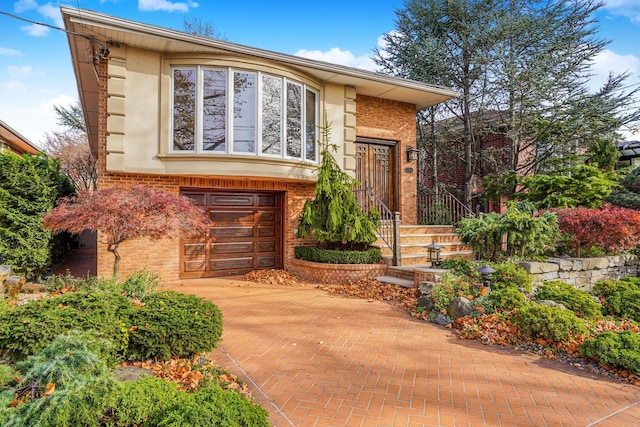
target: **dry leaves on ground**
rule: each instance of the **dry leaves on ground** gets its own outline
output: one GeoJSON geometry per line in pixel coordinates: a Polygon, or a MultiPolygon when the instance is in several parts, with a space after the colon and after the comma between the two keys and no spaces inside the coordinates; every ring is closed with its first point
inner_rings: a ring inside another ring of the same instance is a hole
{"type": "Polygon", "coordinates": [[[306,286],[306,283],[302,281],[292,274],[285,270],[277,269],[265,269],[261,270],[254,270],[244,275],[245,280],[263,284],[287,286],[306,286]]]}
{"type": "Polygon", "coordinates": [[[361,298],[374,301],[389,301],[398,302],[404,309],[406,305],[412,304],[415,306],[416,299],[419,294],[419,290],[405,288],[392,284],[386,284],[374,279],[360,279],[362,280],[352,281],[345,284],[333,285],[319,285],[318,288],[332,294],[336,294],[361,298]]]}
{"type": "Polygon", "coordinates": [[[237,376],[231,374],[226,370],[217,366],[211,361],[207,359],[194,357],[194,359],[175,358],[165,361],[156,361],[150,360],[142,362],[123,362],[122,366],[132,366],[147,369],[153,372],[154,376],[176,383],[180,389],[187,391],[192,391],[197,390],[201,382],[206,379],[211,380],[226,390],[233,390],[245,397],[251,399],[251,394],[246,384],[238,380],[237,376]]]}

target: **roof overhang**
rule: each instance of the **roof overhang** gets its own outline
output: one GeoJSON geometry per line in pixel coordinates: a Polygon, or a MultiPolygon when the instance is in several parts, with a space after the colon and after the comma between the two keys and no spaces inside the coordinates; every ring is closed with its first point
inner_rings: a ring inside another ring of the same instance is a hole
{"type": "Polygon", "coordinates": [[[628,160],[640,157],[640,141],[634,141],[625,141],[618,144],[619,151],[621,156],[619,160],[628,160]]]}
{"type": "Polygon", "coordinates": [[[19,133],[0,119],[0,141],[4,142],[11,147],[12,150],[19,154],[29,153],[34,155],[38,153],[40,149],[19,133]]]}
{"type": "Polygon", "coordinates": [[[97,46],[107,47],[112,43],[171,54],[184,53],[202,53],[238,55],[279,62],[321,81],[354,87],[357,94],[415,104],[418,111],[459,96],[458,92],[448,88],[373,72],[245,46],[131,21],[88,10],[60,7],[67,33],[81,103],[83,107],[89,139],[92,145],[97,143],[98,97],[99,88],[93,58],[97,46]]]}

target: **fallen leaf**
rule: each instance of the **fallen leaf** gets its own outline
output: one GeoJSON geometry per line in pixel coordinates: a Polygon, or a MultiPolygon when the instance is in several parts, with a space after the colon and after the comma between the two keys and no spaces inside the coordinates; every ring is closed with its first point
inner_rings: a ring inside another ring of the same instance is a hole
{"type": "Polygon", "coordinates": [[[49,396],[54,393],[55,389],[55,384],[53,383],[48,383],[46,387],[45,391],[43,395],[45,396],[49,396]]]}

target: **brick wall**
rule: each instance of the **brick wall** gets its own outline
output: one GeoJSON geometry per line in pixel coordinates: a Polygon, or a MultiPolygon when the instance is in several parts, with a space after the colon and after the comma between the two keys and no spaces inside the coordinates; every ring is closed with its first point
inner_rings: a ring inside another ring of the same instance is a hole
{"type": "Polygon", "coordinates": [[[289,264],[288,271],[304,280],[315,283],[340,284],[367,278],[374,278],[385,274],[388,265],[382,264],[324,264],[295,259],[292,259],[289,264]]]}
{"type": "Polygon", "coordinates": [[[397,160],[398,186],[398,206],[403,224],[415,224],[417,215],[416,208],[416,190],[417,162],[407,162],[406,153],[407,146],[416,147],[416,114],[415,105],[401,102],[360,95],[356,96],[356,133],[358,137],[392,140],[398,142],[396,150],[397,160]],[[412,168],[413,172],[407,172],[405,168],[412,168]]]}

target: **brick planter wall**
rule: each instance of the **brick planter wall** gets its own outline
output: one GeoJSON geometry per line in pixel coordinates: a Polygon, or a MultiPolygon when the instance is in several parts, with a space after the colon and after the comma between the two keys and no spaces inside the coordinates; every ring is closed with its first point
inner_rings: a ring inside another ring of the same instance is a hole
{"type": "Polygon", "coordinates": [[[311,262],[292,258],[288,264],[287,270],[296,276],[306,281],[315,283],[340,284],[362,279],[373,278],[385,274],[387,267],[385,264],[330,264],[311,262]]]}

